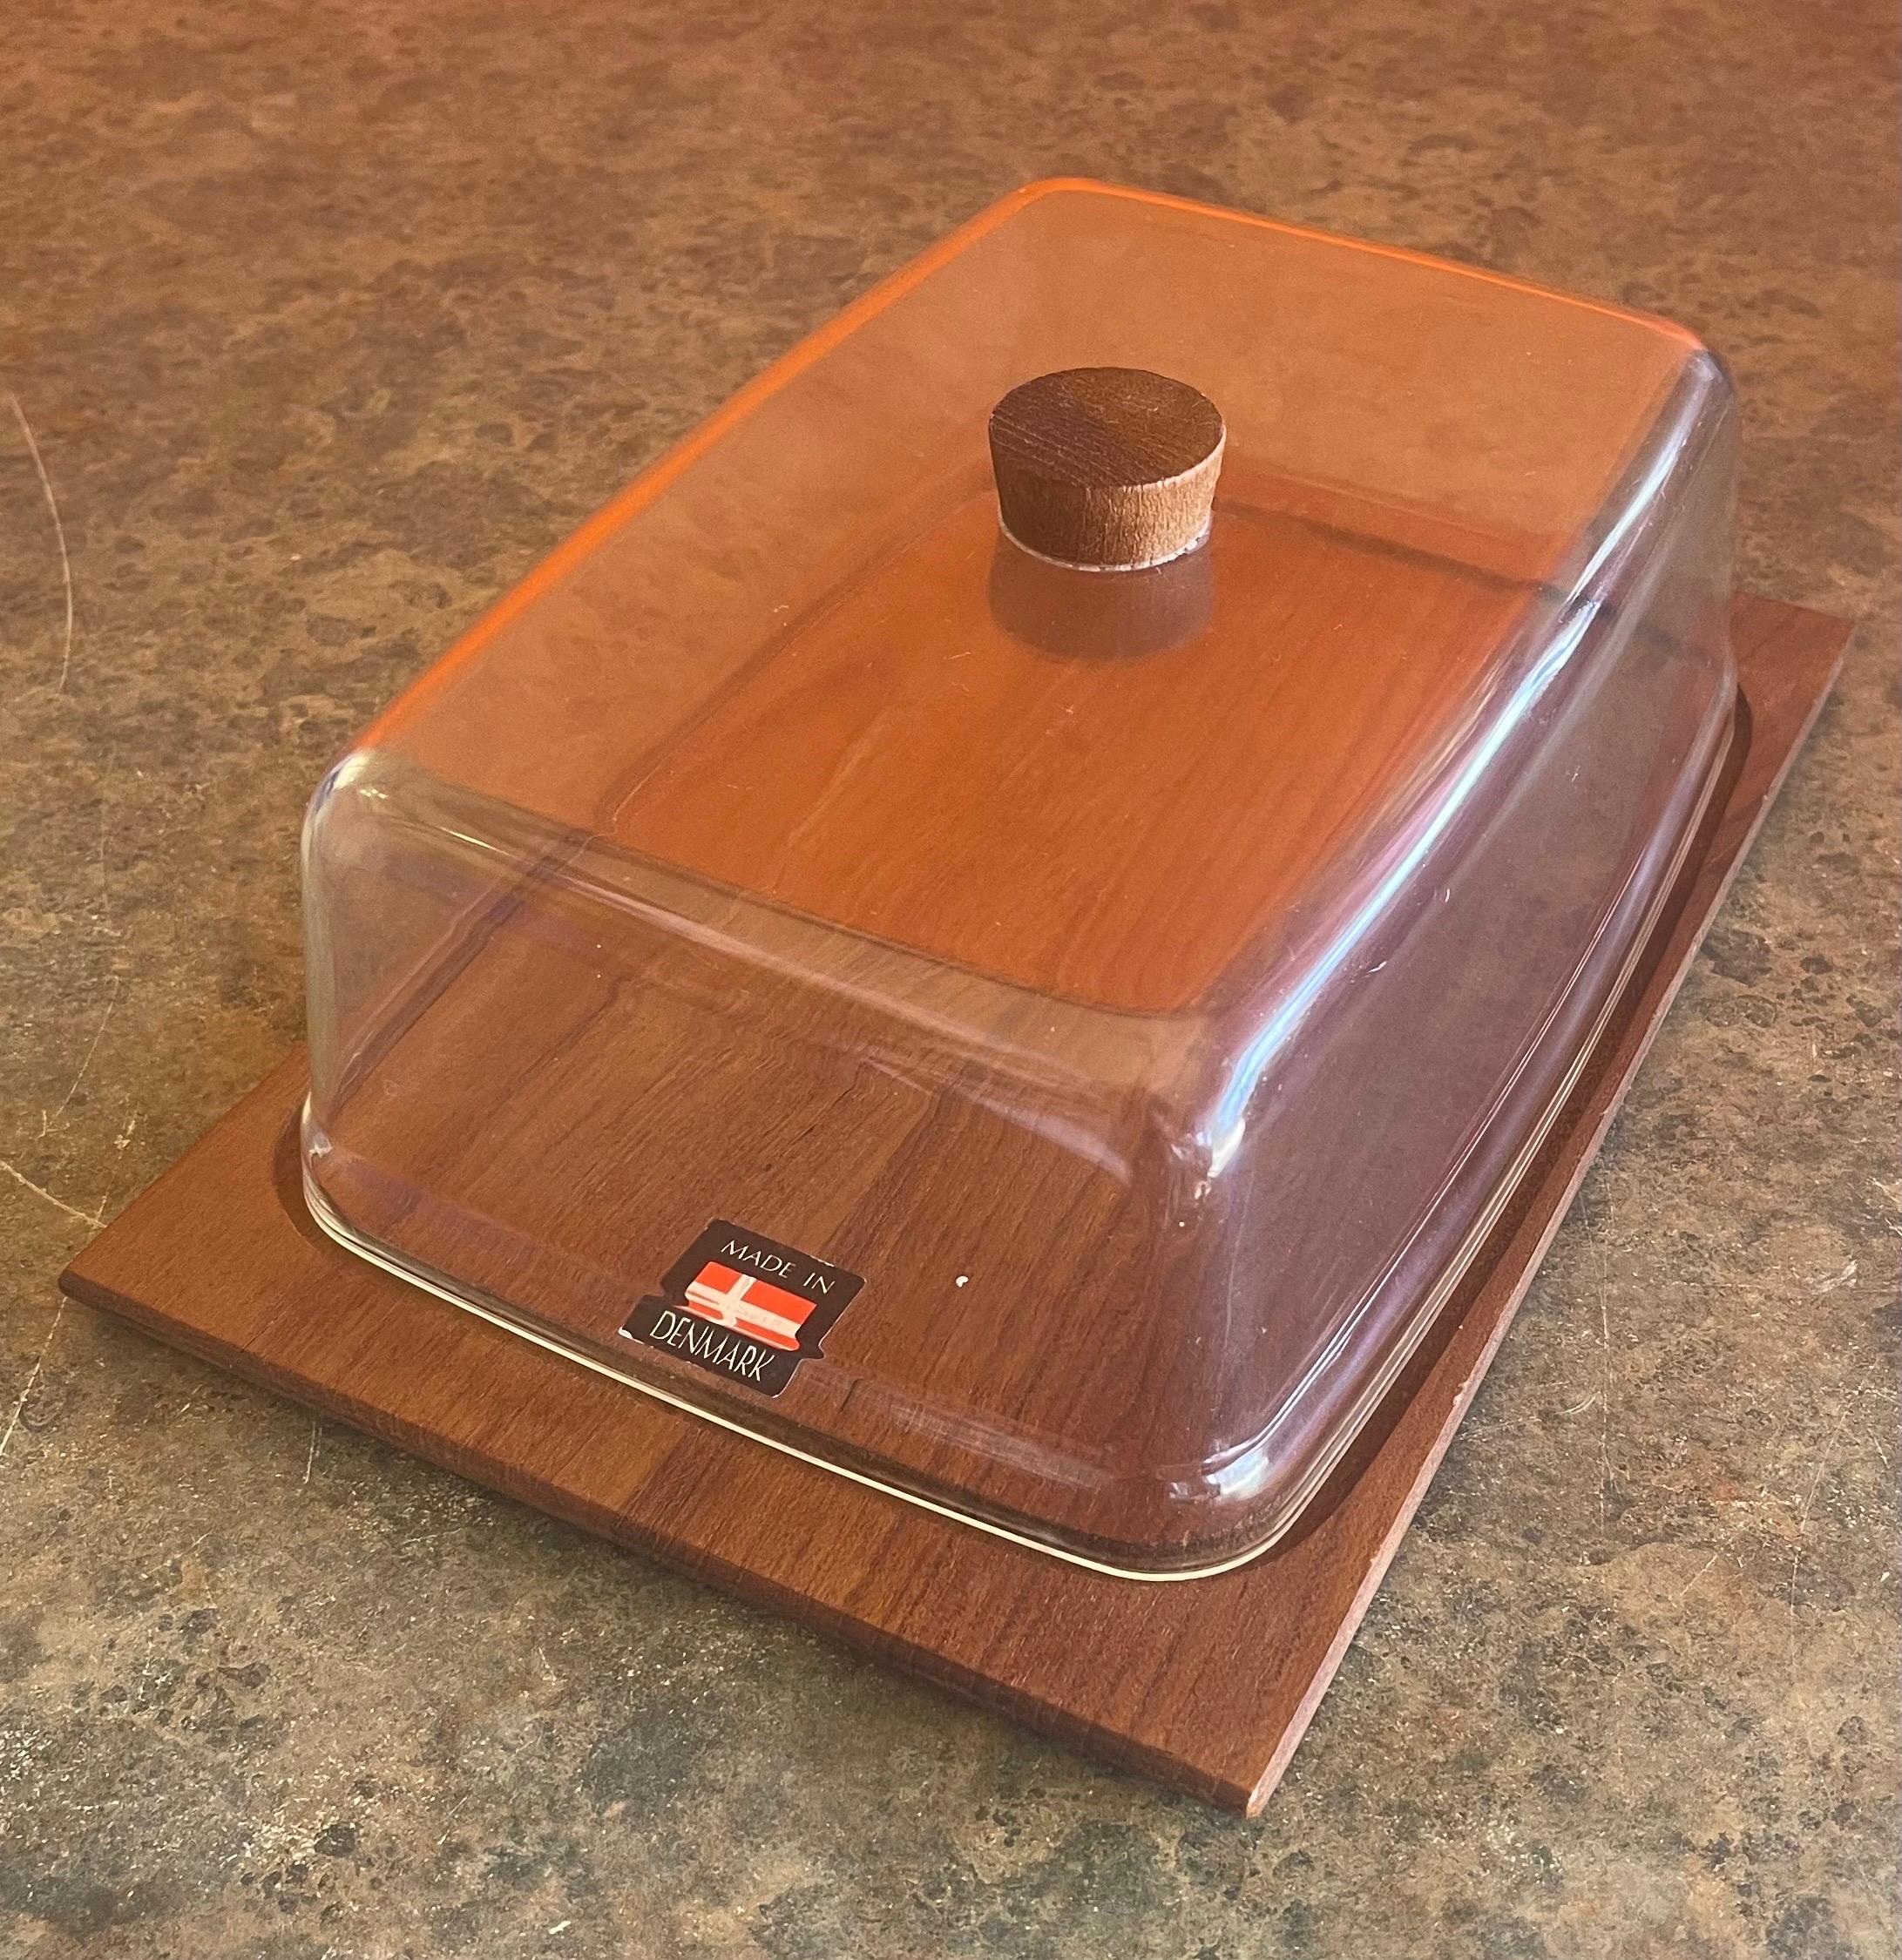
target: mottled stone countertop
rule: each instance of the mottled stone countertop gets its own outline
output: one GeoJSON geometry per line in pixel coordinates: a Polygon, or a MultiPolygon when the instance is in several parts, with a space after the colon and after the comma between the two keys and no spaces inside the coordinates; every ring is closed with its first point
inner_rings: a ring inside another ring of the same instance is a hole
{"type": "Polygon", "coordinates": [[[1874,1956],[1892,1954],[1897,1694],[1893,1297],[1902,1200],[1895,1140],[1895,44],[1889,0],[1474,0],[1133,8],[1104,1],[701,4],[15,0],[0,84],[0,1952],[126,1956],[1874,1956]],[[294,843],[303,799],[329,755],[467,621],[667,443],[870,280],[1018,182],[1075,171],[1441,252],[1683,317],[1729,355],[1744,396],[1742,575],[1758,590],[1865,620],[1846,679],[1740,882],[1283,1787],[1252,1824],[1168,1796],[57,1302],[59,1266],[301,1033],[294,843]]]}

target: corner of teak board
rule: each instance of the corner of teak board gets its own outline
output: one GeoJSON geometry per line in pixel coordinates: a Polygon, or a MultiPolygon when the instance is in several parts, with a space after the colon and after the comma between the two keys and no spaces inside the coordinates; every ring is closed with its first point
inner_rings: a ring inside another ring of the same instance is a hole
{"type": "Polygon", "coordinates": [[[745,1440],[592,1374],[356,1260],[315,1229],[299,1195],[294,1119],[305,1085],[301,1053],[292,1055],[85,1249],[61,1279],[67,1293],[200,1355],[574,1524],[877,1653],[1121,1766],[1235,1810],[1260,1808],[1296,1747],[1730,882],[1832,684],[1850,630],[1841,620],[1748,597],[1732,614],[1743,698],[1727,782],[1651,946],[1573,1098],[1468,1277],[1352,1451],[1289,1537],[1256,1562],[1213,1578],[1157,1585],[1106,1577],[988,1536],[745,1440]]]}

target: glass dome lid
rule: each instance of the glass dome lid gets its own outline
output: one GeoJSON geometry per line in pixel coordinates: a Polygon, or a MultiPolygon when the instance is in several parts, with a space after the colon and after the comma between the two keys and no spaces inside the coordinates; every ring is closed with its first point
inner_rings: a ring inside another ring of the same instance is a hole
{"type": "Polygon", "coordinates": [[[1053,1552],[1129,1577],[1192,1578],[1267,1548],[1326,1478],[1460,1278],[1563,1103],[1674,885],[1729,740],[1732,409],[1722,368],[1680,328],[1450,264],[1147,194],[1069,181],[1030,186],[986,212],[789,354],[560,548],[369,729],[316,791],[304,835],[312,1079],[301,1146],[312,1213],[346,1245],[477,1313],[753,1438],[1053,1552]]]}

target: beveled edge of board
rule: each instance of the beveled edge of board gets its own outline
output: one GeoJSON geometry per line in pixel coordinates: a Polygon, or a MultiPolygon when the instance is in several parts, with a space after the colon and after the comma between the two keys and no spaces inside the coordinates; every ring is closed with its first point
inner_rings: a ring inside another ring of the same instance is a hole
{"type": "Polygon", "coordinates": [[[1289,1761],[1756,832],[1835,681],[1851,628],[1843,621],[1770,600],[1740,597],[1731,616],[1741,686],[1740,754],[1682,887],[1601,1046],[1470,1275],[1344,1463],[1288,1538],[1248,1566],[1174,1586],[1145,1585],[1064,1565],[775,1453],[584,1372],[355,1260],[320,1233],[301,1206],[291,1119],[303,1089],[302,1052],[295,1051],[78,1255],[59,1281],[69,1295],[471,1478],[912,1669],[1075,1745],[1231,1809],[1258,1810],[1289,1761]],[[798,1519],[798,1530],[760,1530],[761,1517],[798,1519]],[[1146,1657],[1110,1668],[1100,1657],[1120,1650],[1146,1657]]]}

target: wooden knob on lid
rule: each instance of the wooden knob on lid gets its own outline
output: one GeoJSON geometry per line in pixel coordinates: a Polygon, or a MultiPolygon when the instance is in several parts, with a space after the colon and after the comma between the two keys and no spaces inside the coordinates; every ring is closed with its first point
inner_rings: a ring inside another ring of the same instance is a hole
{"type": "Polygon", "coordinates": [[[993,470],[1003,527],[1019,546],[1057,563],[1097,570],[1129,570],[1163,563],[1198,545],[1207,533],[1226,433],[1221,415],[1208,398],[1186,383],[1141,368],[1086,368],[1049,373],[1016,387],[995,405],[988,425],[993,470]]]}

